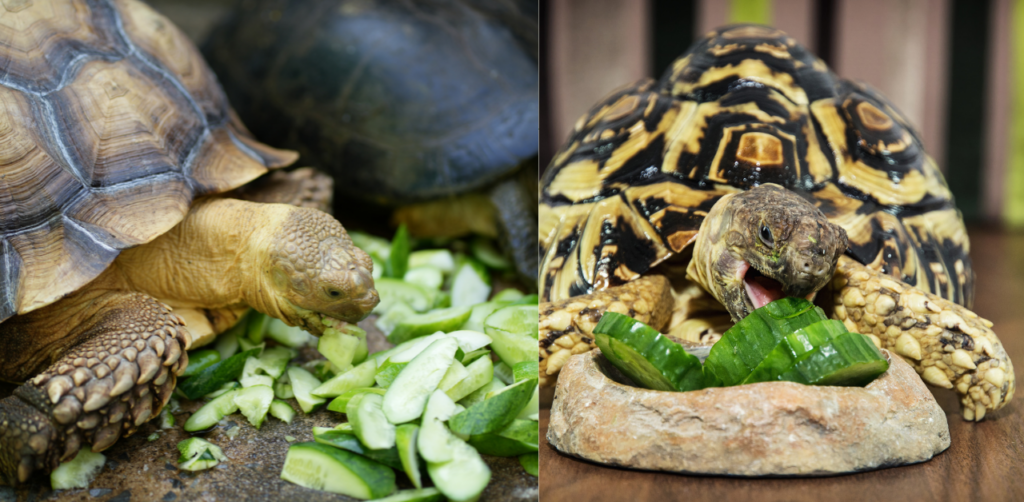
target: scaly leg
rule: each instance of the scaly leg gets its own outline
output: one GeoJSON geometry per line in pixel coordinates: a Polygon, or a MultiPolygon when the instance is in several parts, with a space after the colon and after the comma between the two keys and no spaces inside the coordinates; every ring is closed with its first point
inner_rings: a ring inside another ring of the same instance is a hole
{"type": "Polygon", "coordinates": [[[955,389],[961,396],[961,413],[967,421],[981,421],[989,412],[1002,408],[1012,397],[1016,386],[1012,364],[1000,341],[991,329],[992,323],[965,308],[932,294],[924,292],[871,269],[844,255],[839,261],[833,283],[835,306],[834,317],[844,322],[849,330],[870,336],[878,344],[899,354],[918,371],[926,382],[939,387],[955,389]]]}
{"type": "Polygon", "coordinates": [[[553,302],[545,302],[540,305],[539,343],[540,355],[540,385],[545,386],[553,385],[561,368],[570,356],[588,351],[596,347],[592,331],[606,310],[631,316],[658,329],[664,328],[671,317],[674,303],[669,282],[664,276],[649,275],[623,285],[592,293],[553,302]]]}
{"type": "Polygon", "coordinates": [[[26,482],[34,471],[51,471],[61,461],[73,458],[81,446],[88,444],[97,452],[109,448],[123,435],[130,435],[141,425],[158,414],[170,397],[178,375],[187,367],[187,352],[192,340],[181,319],[165,305],[143,294],[118,292],[83,292],[44,309],[12,319],[0,326],[0,368],[5,378],[18,377],[43,365],[49,367],[17,389],[12,396],[0,401],[0,481],[13,485],[26,482]]]}

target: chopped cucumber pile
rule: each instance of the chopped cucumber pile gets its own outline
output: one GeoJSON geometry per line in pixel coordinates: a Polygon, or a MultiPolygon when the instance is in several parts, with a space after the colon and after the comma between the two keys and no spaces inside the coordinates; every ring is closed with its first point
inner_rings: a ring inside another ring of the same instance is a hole
{"type": "MultiPolygon", "coordinates": [[[[452,249],[417,249],[403,227],[391,241],[351,231],[352,241],[371,255],[379,301],[375,324],[395,347],[368,354],[366,332],[354,325],[332,321],[320,338],[251,310],[209,348],[189,352],[189,365],[177,388],[179,397],[207,401],[184,422],[184,431],[201,432],[215,428],[228,414],[239,413],[256,429],[266,424],[267,415],[291,424],[298,410],[307,415],[324,406],[342,421],[336,428],[314,427],[313,442],[295,443],[292,437],[280,478],[302,486],[358,498],[402,501],[477,500],[489,482],[492,473],[480,454],[518,458],[526,472],[536,475],[538,436],[537,296],[508,288],[493,295],[492,277],[514,274],[510,262],[485,238],[452,244],[452,249]],[[301,363],[299,349],[313,347],[325,358],[301,363]],[[396,492],[395,473],[405,475],[417,489],[396,492]]],[[[218,447],[197,437],[179,443],[181,469],[201,471],[227,459],[218,447]]]]}
{"type": "MultiPolygon", "coordinates": [[[[860,334],[848,332],[841,322],[827,319],[823,311],[804,299],[791,297],[777,300],[753,312],[727,331],[712,348],[704,364],[678,344],[641,322],[617,313],[606,312],[594,329],[595,342],[609,361],[632,380],[645,388],[667,391],[681,391],[771,381],[788,381],[811,385],[860,386],[868,384],[888,369],[888,362],[869,338],[860,334]]],[[[514,379],[535,377],[525,363],[519,363],[512,370],[514,379]]]]}

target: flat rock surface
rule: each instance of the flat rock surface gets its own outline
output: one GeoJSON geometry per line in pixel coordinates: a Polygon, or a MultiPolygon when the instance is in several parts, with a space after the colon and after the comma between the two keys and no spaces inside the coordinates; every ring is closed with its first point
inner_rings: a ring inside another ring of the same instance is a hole
{"type": "Polygon", "coordinates": [[[951,443],[945,414],[916,372],[898,357],[887,354],[891,362],[889,371],[866,387],[815,387],[786,382],[772,382],[681,393],[653,391],[624,385],[608,377],[617,373],[597,350],[571,358],[560,374],[546,439],[558,450],[596,462],[630,468],[694,473],[748,476],[828,475],[922,462],[947,449],[951,443]]]}
{"type": "MultiPolygon", "coordinates": [[[[289,445],[298,442],[313,441],[312,430],[314,426],[332,427],[343,421],[343,415],[322,408],[309,415],[303,414],[293,398],[287,402],[296,410],[295,418],[290,425],[268,416],[261,429],[256,431],[241,414],[231,414],[213,430],[201,436],[222,448],[229,460],[212,469],[193,473],[177,469],[177,443],[191,436],[180,427],[190,414],[201,406],[198,402],[182,401],[181,411],[175,415],[175,428],[161,431],[156,420],[146,423],[134,436],[123,439],[103,453],[107,458],[107,463],[88,489],[51,491],[45,479],[30,487],[17,490],[0,486],[0,502],[23,500],[113,502],[170,501],[323,501],[356,500],[340,495],[303,488],[280,479],[280,474],[289,445]],[[147,439],[154,432],[159,436],[153,442],[147,439]]],[[[480,500],[513,502],[538,499],[538,478],[525,473],[517,458],[482,456],[493,472],[491,481],[480,500]]],[[[390,346],[373,324],[376,315],[359,324],[367,331],[371,353],[390,346]]],[[[396,474],[399,489],[414,488],[404,474],[396,474]]],[[[312,349],[303,352],[304,357],[317,354],[312,349]]]]}

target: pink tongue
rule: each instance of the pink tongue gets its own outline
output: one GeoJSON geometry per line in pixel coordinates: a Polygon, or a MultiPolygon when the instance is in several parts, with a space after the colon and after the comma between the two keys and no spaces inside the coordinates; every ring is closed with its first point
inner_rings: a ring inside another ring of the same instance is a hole
{"type": "Polygon", "coordinates": [[[763,279],[759,277],[753,280],[744,280],[745,289],[752,302],[755,309],[762,307],[767,304],[784,296],[781,288],[776,281],[765,278],[763,279]]]}

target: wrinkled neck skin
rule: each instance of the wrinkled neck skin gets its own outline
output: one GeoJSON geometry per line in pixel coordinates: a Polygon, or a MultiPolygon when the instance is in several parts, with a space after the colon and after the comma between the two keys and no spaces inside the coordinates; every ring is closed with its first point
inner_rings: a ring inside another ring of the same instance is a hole
{"type": "Polygon", "coordinates": [[[747,191],[725,196],[714,205],[703,222],[694,243],[693,256],[687,270],[687,277],[699,284],[727,308],[733,321],[737,322],[754,310],[773,300],[788,296],[811,297],[831,280],[839,257],[847,248],[847,236],[842,228],[829,222],[819,210],[797,194],[776,185],[766,184],[747,191]]]}
{"type": "Polygon", "coordinates": [[[285,211],[275,211],[273,205],[263,205],[230,199],[208,199],[196,202],[184,220],[176,227],[148,244],[123,251],[112,268],[127,283],[126,287],[147,293],[175,308],[215,308],[245,304],[270,315],[282,313],[271,293],[266,275],[261,272],[267,260],[265,250],[273,241],[275,230],[286,216],[285,211]]]}
{"type": "Polygon", "coordinates": [[[228,199],[208,199],[195,203],[186,218],[175,228],[148,244],[124,251],[101,282],[110,283],[113,275],[114,287],[144,292],[175,308],[216,308],[248,305],[256,310],[320,335],[326,328],[324,316],[347,322],[356,322],[366,317],[379,301],[372,279],[372,262],[367,254],[354,246],[339,222],[325,212],[283,204],[267,204],[228,199]]]}

